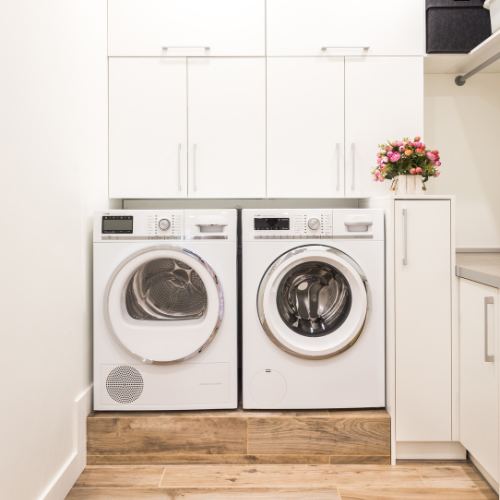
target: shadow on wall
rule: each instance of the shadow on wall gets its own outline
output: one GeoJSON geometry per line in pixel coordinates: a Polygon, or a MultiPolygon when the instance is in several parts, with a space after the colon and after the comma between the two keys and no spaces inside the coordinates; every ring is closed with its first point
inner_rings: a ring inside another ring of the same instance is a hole
{"type": "Polygon", "coordinates": [[[443,163],[441,177],[428,181],[428,194],[453,194],[457,196],[457,248],[491,248],[500,249],[500,156],[496,153],[500,140],[500,74],[480,74],[469,80],[464,87],[457,87],[454,82],[456,75],[429,74],[425,76],[425,111],[424,120],[425,141],[428,147],[439,149],[443,163]]]}

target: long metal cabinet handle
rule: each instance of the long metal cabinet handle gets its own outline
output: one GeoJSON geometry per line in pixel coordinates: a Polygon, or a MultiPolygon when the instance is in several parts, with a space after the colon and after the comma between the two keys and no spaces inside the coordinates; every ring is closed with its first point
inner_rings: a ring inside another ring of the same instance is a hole
{"type": "Polygon", "coordinates": [[[195,192],[197,190],[196,177],[196,144],[193,144],[193,186],[195,192]]]}
{"type": "Polygon", "coordinates": [[[174,49],[194,49],[198,48],[208,50],[211,48],[208,46],[163,46],[162,48],[163,50],[174,49]]]}
{"type": "Polygon", "coordinates": [[[356,48],[360,49],[364,49],[366,50],[370,48],[370,45],[361,45],[357,46],[327,46],[321,47],[322,52],[323,51],[325,51],[328,49],[344,49],[351,48],[356,49],[356,48]]]}
{"type": "Polygon", "coordinates": [[[355,188],[355,144],[353,143],[351,143],[351,147],[352,163],[352,181],[351,190],[354,190],[355,188]]]}
{"type": "Polygon", "coordinates": [[[405,267],[408,263],[408,222],[407,209],[403,207],[403,264],[405,267]]]}
{"type": "Polygon", "coordinates": [[[182,190],[181,185],[181,145],[179,142],[178,147],[178,190],[180,191],[182,190]]]}
{"type": "Polygon", "coordinates": [[[489,351],[488,346],[488,305],[494,304],[494,297],[484,297],[484,319],[485,323],[484,330],[484,335],[485,357],[485,362],[494,362],[494,355],[489,355],[488,352],[489,351]]]}
{"type": "Polygon", "coordinates": [[[336,191],[339,191],[340,181],[340,145],[338,142],[336,145],[336,156],[337,164],[336,187],[336,191]]]}

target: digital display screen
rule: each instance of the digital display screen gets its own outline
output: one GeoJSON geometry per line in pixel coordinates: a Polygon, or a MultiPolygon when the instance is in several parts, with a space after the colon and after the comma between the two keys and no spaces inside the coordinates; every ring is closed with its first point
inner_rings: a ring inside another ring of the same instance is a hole
{"type": "Polygon", "coordinates": [[[290,230],[290,218],[254,218],[254,230],[290,230]]]}
{"type": "Polygon", "coordinates": [[[133,216],[103,216],[102,223],[102,233],[108,234],[111,233],[133,233],[133,216]]]}

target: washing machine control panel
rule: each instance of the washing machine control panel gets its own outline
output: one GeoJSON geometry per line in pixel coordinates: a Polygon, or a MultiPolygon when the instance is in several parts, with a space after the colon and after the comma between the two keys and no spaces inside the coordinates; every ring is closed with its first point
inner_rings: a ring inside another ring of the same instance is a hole
{"type": "Polygon", "coordinates": [[[278,210],[276,211],[264,211],[254,216],[253,223],[253,235],[254,239],[278,240],[285,239],[332,239],[332,214],[331,210],[278,210]]]}

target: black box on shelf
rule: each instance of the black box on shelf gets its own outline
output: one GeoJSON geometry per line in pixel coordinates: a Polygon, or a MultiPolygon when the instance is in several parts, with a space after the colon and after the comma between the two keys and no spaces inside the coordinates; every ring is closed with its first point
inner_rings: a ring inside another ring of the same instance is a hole
{"type": "Polygon", "coordinates": [[[426,52],[430,54],[435,53],[468,53],[492,34],[491,29],[490,12],[483,7],[484,0],[426,0],[426,15],[427,33],[426,40],[427,48],[426,52]]]}

